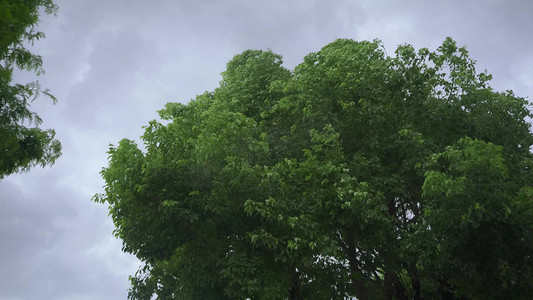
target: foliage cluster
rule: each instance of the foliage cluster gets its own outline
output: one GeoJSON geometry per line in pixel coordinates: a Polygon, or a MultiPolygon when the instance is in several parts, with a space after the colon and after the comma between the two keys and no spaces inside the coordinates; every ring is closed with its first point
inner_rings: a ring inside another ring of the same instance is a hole
{"type": "Polygon", "coordinates": [[[34,30],[38,22],[41,8],[48,14],[57,12],[57,6],[50,0],[0,0],[0,179],[14,172],[27,170],[31,167],[38,165],[44,166],[53,163],[59,156],[61,152],[61,144],[54,138],[55,134],[54,130],[44,130],[38,127],[42,122],[38,115],[30,110],[30,103],[41,93],[47,95],[55,102],[55,98],[46,90],[41,89],[37,81],[26,84],[13,83],[13,72],[15,67],[21,70],[34,72],[38,75],[43,73],[41,57],[32,53],[24,47],[29,43],[31,44],[44,37],[44,33],[34,30]]]}
{"type": "Polygon", "coordinates": [[[380,42],[338,40],[309,55],[292,71],[283,68],[281,56],[268,51],[248,50],[230,60],[219,87],[196,97],[187,104],[169,103],[159,114],[165,122],[151,121],[142,137],[145,151],[126,138],[109,150],[109,166],[101,171],[106,183],[104,193],[95,197],[95,201],[108,203],[124,251],[134,254],[146,263],[131,279],[130,299],[150,299],[155,293],[159,299],[344,299],[349,296],[364,299],[528,299],[533,293],[533,156],[530,150],[533,143],[528,102],[510,92],[496,92],[489,86],[490,74],[478,73],[466,50],[449,38],[435,51],[399,45],[393,57],[387,56],[380,42]]]}

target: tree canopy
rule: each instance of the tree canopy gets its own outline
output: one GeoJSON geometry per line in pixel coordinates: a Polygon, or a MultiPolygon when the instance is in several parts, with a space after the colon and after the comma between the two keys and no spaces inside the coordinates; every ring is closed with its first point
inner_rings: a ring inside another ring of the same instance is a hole
{"type": "Polygon", "coordinates": [[[123,250],[135,255],[145,263],[131,279],[130,299],[191,299],[367,299],[529,299],[533,293],[533,136],[528,119],[532,117],[528,101],[510,92],[495,92],[489,85],[491,75],[475,70],[475,61],[449,37],[434,51],[401,45],[388,57],[380,41],[338,40],[309,55],[292,71],[282,67],[282,57],[269,51],[249,50],[235,56],[228,64],[219,87],[196,97],[187,104],[169,103],[159,113],[163,121],[152,121],[145,127],[143,151],[133,141],[125,139],[109,149],[109,164],[102,172],[106,191],[93,199],[108,204],[116,228],[115,235],[123,240],[123,250]]]}
{"type": "Polygon", "coordinates": [[[61,143],[54,138],[55,134],[54,130],[45,130],[38,127],[42,122],[38,115],[30,110],[30,103],[41,93],[48,95],[55,103],[56,99],[46,89],[42,89],[37,81],[27,84],[13,83],[13,72],[15,67],[21,70],[34,72],[38,75],[44,73],[42,66],[42,58],[25,48],[28,43],[32,44],[36,41],[44,37],[44,33],[34,30],[39,20],[40,10],[44,9],[44,13],[51,14],[57,12],[57,6],[50,0],[0,0],[0,179],[12,173],[27,170],[36,165],[44,166],[52,163],[59,157],[61,150],[61,143]]]}

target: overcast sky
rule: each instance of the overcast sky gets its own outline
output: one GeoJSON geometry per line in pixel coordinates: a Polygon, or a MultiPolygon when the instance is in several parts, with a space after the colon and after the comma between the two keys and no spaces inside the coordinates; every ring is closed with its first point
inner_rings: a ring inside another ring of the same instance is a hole
{"type": "MultiPolygon", "coordinates": [[[[43,57],[46,74],[38,78],[43,87],[49,88],[59,101],[55,106],[43,96],[32,105],[44,120],[43,128],[54,128],[63,145],[63,154],[53,167],[35,168],[28,173],[12,175],[0,182],[0,299],[126,299],[130,276],[141,263],[131,256],[121,252],[121,241],[112,237],[113,225],[106,206],[90,202],[92,195],[102,191],[103,181],[98,173],[106,163],[108,145],[124,138],[137,139],[142,133],[142,126],[154,118],[166,102],[187,102],[196,95],[215,89],[228,60],[245,49],[271,49],[284,57],[285,66],[292,69],[306,55],[339,38],[350,38],[356,40],[381,38],[390,56],[398,44],[409,43],[416,47],[436,48],[448,35],[467,48],[481,70],[486,69],[495,76],[492,86],[499,90],[512,89],[517,95],[531,99],[533,92],[533,1],[400,1],[298,0],[260,1],[230,0],[225,1],[173,0],[134,1],[130,0],[57,0],[60,9],[56,17],[44,15],[39,27],[47,36],[31,49],[43,57]]],[[[20,81],[31,80],[33,76],[19,75],[20,81]]]]}

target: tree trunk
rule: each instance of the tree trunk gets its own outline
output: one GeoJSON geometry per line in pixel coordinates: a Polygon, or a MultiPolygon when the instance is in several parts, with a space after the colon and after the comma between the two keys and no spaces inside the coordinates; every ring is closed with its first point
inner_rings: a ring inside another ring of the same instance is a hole
{"type": "Polygon", "coordinates": [[[394,293],[393,280],[391,275],[390,272],[385,272],[383,288],[383,299],[386,300],[391,300],[394,298],[392,298],[394,293]]]}
{"type": "Polygon", "coordinates": [[[289,295],[289,299],[292,300],[302,300],[300,288],[300,283],[298,271],[294,270],[291,280],[291,289],[289,295]]]}
{"type": "Polygon", "coordinates": [[[445,279],[441,279],[443,280],[440,280],[439,293],[441,295],[441,299],[444,300],[457,300],[457,299],[452,292],[449,291],[449,287],[446,280],[445,279]]]}
{"type": "Polygon", "coordinates": [[[407,269],[410,277],[412,286],[415,292],[414,298],[412,299],[417,300],[421,300],[421,285],[420,280],[418,275],[418,271],[415,265],[411,263],[407,269]]]}
{"type": "Polygon", "coordinates": [[[369,300],[369,288],[365,285],[364,280],[364,276],[361,272],[357,262],[357,254],[355,244],[355,239],[351,233],[346,233],[346,246],[345,250],[347,255],[348,260],[350,269],[350,275],[352,282],[352,286],[354,290],[355,295],[358,300],[369,300]]]}

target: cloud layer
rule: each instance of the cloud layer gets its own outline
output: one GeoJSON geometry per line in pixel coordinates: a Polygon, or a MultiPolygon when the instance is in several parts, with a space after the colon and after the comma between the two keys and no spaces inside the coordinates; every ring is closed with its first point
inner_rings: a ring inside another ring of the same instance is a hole
{"type": "MultiPolygon", "coordinates": [[[[44,97],[37,100],[33,106],[45,121],[43,127],[55,128],[64,148],[63,155],[52,168],[34,169],[28,173],[12,175],[0,182],[0,264],[0,299],[126,299],[129,276],[134,273],[139,263],[135,258],[121,252],[121,242],[112,236],[113,227],[105,206],[90,202],[91,195],[101,192],[103,183],[98,173],[106,163],[108,145],[123,138],[138,139],[148,121],[157,117],[156,111],[169,101],[185,102],[204,91],[216,88],[227,61],[240,52],[248,48],[270,49],[284,56],[286,67],[293,68],[307,54],[338,38],[367,39],[381,38],[389,54],[393,53],[396,45],[406,43],[434,49],[448,36],[454,37],[460,45],[466,45],[481,70],[488,69],[494,76],[493,86],[497,89],[512,89],[520,96],[533,95],[533,56],[530,50],[533,46],[529,31],[533,26],[533,4],[528,1],[448,1],[444,2],[412,1],[353,1],[345,0],[323,1],[314,0],[272,1],[192,1],[61,0],[58,17],[44,16],[40,28],[48,35],[32,49],[42,55],[47,73],[39,80],[57,96],[59,103],[53,107],[44,97]]],[[[29,74],[18,74],[19,81],[33,80],[29,74]]]]}

